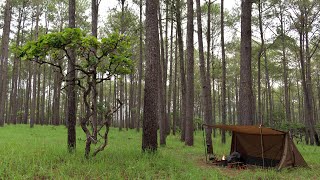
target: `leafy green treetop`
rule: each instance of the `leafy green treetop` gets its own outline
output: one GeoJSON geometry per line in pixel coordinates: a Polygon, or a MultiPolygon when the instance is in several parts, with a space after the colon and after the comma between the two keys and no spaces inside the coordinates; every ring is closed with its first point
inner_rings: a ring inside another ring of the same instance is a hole
{"type": "Polygon", "coordinates": [[[79,28],[67,28],[60,32],[51,33],[42,36],[36,41],[30,41],[19,50],[20,57],[24,60],[30,60],[42,64],[49,64],[59,68],[61,73],[63,74],[63,70],[61,66],[58,65],[57,61],[66,59],[65,58],[69,58],[68,50],[71,48],[75,49],[78,57],[78,60],[76,64],[76,70],[80,71],[87,75],[93,73],[91,68],[96,68],[98,73],[106,74],[108,78],[114,75],[131,73],[134,64],[130,58],[131,53],[129,52],[130,44],[129,39],[118,33],[112,33],[107,37],[100,40],[90,35],[85,35],[79,28]]]}

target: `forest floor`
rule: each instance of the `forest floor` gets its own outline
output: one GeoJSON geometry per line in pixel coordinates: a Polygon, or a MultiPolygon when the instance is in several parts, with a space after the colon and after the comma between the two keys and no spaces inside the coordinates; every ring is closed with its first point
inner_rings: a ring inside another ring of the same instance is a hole
{"type": "MultiPolygon", "coordinates": [[[[181,179],[185,180],[190,179],[320,179],[320,147],[308,146],[299,143],[298,148],[311,168],[304,168],[284,169],[280,171],[273,169],[263,169],[257,168],[253,169],[241,170],[222,168],[210,165],[205,162],[202,132],[196,132],[195,139],[195,145],[192,147],[188,147],[181,143],[178,136],[174,136],[170,135],[167,139],[167,145],[159,148],[156,154],[141,153],[141,134],[133,130],[119,132],[118,129],[111,129],[109,135],[109,143],[105,150],[96,156],[88,160],[84,158],[85,135],[79,127],[77,130],[77,148],[75,154],[69,154],[66,147],[67,135],[67,129],[63,126],[36,126],[31,129],[26,125],[7,125],[0,129],[0,179],[113,179],[181,179]]],[[[230,137],[228,137],[227,144],[220,144],[220,138],[214,138],[214,150],[220,157],[224,154],[228,154],[230,143],[230,137]]]]}

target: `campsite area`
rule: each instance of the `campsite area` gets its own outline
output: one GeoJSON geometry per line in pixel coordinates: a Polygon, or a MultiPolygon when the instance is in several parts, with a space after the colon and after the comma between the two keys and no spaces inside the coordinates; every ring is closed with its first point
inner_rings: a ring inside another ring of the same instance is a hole
{"type": "MultiPolygon", "coordinates": [[[[318,147],[305,145],[300,143],[297,147],[308,164],[311,168],[299,168],[283,169],[280,171],[273,169],[262,169],[258,167],[253,169],[239,170],[213,166],[205,163],[202,131],[197,131],[195,137],[196,142],[193,147],[189,147],[182,144],[177,136],[168,135],[168,142],[166,147],[159,147],[159,151],[154,154],[145,154],[141,152],[141,140],[142,134],[132,130],[119,132],[118,129],[112,128],[110,132],[110,139],[108,148],[90,160],[86,160],[83,154],[84,138],[86,137],[81,133],[81,129],[77,128],[77,139],[79,144],[75,153],[71,155],[67,152],[65,145],[65,135],[67,128],[60,126],[36,126],[32,129],[25,125],[21,125],[13,126],[11,125],[0,131],[0,135],[1,139],[0,144],[0,176],[4,179],[318,179],[320,176],[320,154],[318,147]]],[[[213,140],[215,154],[220,156],[228,154],[230,149],[230,136],[227,136],[227,144],[222,144],[219,136],[213,140]]]]}

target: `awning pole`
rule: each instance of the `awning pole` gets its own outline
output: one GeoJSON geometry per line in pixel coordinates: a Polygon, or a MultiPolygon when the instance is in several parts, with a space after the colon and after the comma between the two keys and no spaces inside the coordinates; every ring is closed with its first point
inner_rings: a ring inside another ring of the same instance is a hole
{"type": "Polygon", "coordinates": [[[205,129],[204,125],[205,127],[204,123],[202,126],[203,130],[203,139],[205,152],[206,164],[208,162],[207,151],[207,146],[205,136],[205,129]]]}
{"type": "Polygon", "coordinates": [[[263,165],[263,169],[265,167],[264,156],[264,150],[263,139],[262,130],[262,126],[260,123],[259,129],[260,127],[260,131],[261,143],[262,157],[263,165]]]}

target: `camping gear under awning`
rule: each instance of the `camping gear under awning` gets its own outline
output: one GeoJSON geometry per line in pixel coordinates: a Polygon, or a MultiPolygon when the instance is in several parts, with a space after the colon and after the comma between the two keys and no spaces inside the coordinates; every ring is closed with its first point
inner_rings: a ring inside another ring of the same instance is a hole
{"type": "Polygon", "coordinates": [[[295,166],[307,167],[307,164],[298,150],[291,138],[288,132],[281,131],[270,128],[255,126],[226,125],[202,125],[207,128],[217,128],[233,132],[232,135],[231,149],[230,153],[235,152],[239,152],[241,155],[243,161],[247,164],[257,165],[265,167],[276,167],[280,169],[284,167],[297,167],[295,166]]]}

